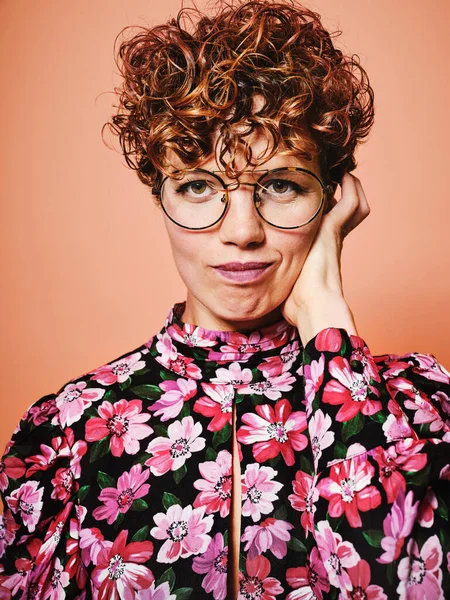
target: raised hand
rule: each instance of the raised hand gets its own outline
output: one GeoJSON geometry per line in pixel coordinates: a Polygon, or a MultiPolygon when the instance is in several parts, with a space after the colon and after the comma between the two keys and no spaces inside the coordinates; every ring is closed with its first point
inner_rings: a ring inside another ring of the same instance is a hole
{"type": "Polygon", "coordinates": [[[341,270],[341,256],[344,238],[369,215],[370,209],[360,181],[361,180],[347,172],[342,179],[342,195],[340,200],[333,198],[331,202],[331,208],[324,214],[315,238],[303,265],[301,272],[288,297],[281,307],[284,318],[292,324],[298,327],[302,341],[304,345],[321,330],[330,327],[338,327],[346,329],[349,333],[357,335],[356,327],[351,311],[344,298],[341,270]]]}

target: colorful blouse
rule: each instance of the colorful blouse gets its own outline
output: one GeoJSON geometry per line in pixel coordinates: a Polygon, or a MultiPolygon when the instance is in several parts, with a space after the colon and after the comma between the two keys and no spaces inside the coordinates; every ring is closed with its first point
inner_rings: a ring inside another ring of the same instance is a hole
{"type": "Polygon", "coordinates": [[[166,600],[203,599],[225,600],[227,593],[227,563],[232,477],[232,408],[234,403],[240,455],[242,498],[239,600],[394,599],[438,600],[450,597],[450,531],[448,519],[450,500],[450,375],[433,355],[416,353],[373,356],[362,338],[333,327],[322,330],[303,347],[296,328],[283,321],[251,333],[212,331],[181,322],[185,303],[174,305],[162,330],[141,347],[66,384],[58,393],[44,396],[27,410],[8,444],[1,463],[0,486],[4,509],[0,525],[0,597],[45,600],[86,599],[166,600]]]}

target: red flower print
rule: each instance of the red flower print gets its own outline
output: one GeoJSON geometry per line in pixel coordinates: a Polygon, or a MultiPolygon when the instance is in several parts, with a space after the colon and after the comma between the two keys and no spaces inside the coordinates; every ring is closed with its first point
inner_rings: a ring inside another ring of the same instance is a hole
{"type": "Polygon", "coordinates": [[[5,550],[7,546],[11,545],[15,538],[16,532],[20,527],[15,521],[12,514],[10,510],[6,509],[2,515],[0,515],[0,557],[3,556],[5,550]]]}
{"type": "Polygon", "coordinates": [[[257,556],[252,559],[247,557],[246,564],[246,569],[247,575],[239,571],[239,591],[238,600],[272,600],[284,591],[279,581],[272,577],[268,577],[270,570],[270,563],[268,559],[262,556],[257,556]]]}
{"type": "Polygon", "coordinates": [[[300,470],[296,472],[295,479],[292,483],[294,493],[288,496],[288,498],[293,508],[301,512],[300,521],[305,531],[306,538],[309,532],[313,533],[314,529],[314,514],[316,510],[315,504],[319,498],[319,492],[315,485],[315,479],[310,475],[300,470]]]}
{"type": "Polygon", "coordinates": [[[336,420],[340,422],[345,422],[351,420],[360,412],[364,415],[373,415],[382,409],[381,401],[368,399],[369,392],[379,397],[379,391],[373,386],[368,383],[369,380],[362,374],[353,371],[347,359],[339,356],[331,359],[329,366],[329,371],[333,379],[326,384],[324,390],[322,398],[323,402],[335,405],[343,404],[336,416],[336,420]]]}
{"type": "Polygon", "coordinates": [[[197,496],[194,502],[194,508],[205,506],[207,515],[219,511],[222,518],[228,516],[230,509],[232,486],[232,456],[228,450],[221,450],[214,461],[207,461],[199,464],[199,470],[203,479],[199,479],[194,482],[194,487],[201,491],[197,496]]]}
{"type": "Polygon", "coordinates": [[[231,424],[233,400],[235,395],[234,389],[232,385],[218,384],[211,384],[201,383],[202,387],[207,396],[203,396],[194,403],[193,410],[207,417],[213,417],[207,428],[210,431],[219,431],[227,424],[231,424]]]}
{"type": "Polygon", "coordinates": [[[301,433],[307,427],[306,414],[302,411],[292,411],[292,406],[286,398],[277,402],[273,408],[270,404],[258,405],[255,408],[257,414],[247,413],[242,416],[242,421],[246,424],[237,431],[237,438],[239,442],[249,445],[253,444],[252,452],[255,459],[261,463],[281,453],[287,465],[292,466],[295,462],[294,451],[303,450],[307,444],[307,437],[301,433]]]}
{"type": "Polygon", "coordinates": [[[305,386],[305,396],[306,413],[309,418],[312,411],[312,406],[316,393],[322,385],[324,376],[324,369],[325,359],[323,353],[318,360],[314,360],[309,364],[304,364],[303,366],[305,386]]]}
{"type": "Polygon", "coordinates": [[[25,464],[22,459],[12,456],[7,456],[4,460],[0,461],[0,490],[3,491],[8,487],[9,483],[9,478],[16,479],[23,477],[26,469],[25,464]]]}
{"type": "Polygon", "coordinates": [[[99,553],[97,565],[93,571],[91,577],[93,584],[98,591],[96,597],[100,600],[117,600],[124,598],[133,597],[133,591],[148,589],[154,581],[153,572],[142,564],[150,559],[153,553],[153,545],[151,541],[126,543],[129,531],[123,530],[118,535],[114,542],[106,547],[99,553]]]}
{"type": "Polygon", "coordinates": [[[342,343],[342,337],[341,333],[338,328],[330,327],[323,330],[318,333],[314,342],[315,348],[320,352],[328,351],[329,352],[336,353],[340,350],[342,343]]]}
{"type": "Polygon", "coordinates": [[[400,441],[386,449],[378,447],[371,453],[379,466],[379,480],[382,484],[387,496],[388,503],[393,503],[400,490],[406,492],[406,482],[400,471],[411,471],[416,472],[422,470],[425,466],[427,462],[426,454],[419,453],[425,444],[423,441],[416,441],[409,438],[400,441]]]}
{"type": "Polygon", "coordinates": [[[331,517],[339,517],[344,513],[351,527],[362,527],[362,522],[358,511],[367,511],[377,508],[381,503],[381,495],[375,486],[369,485],[375,471],[374,467],[364,458],[359,456],[342,461],[332,466],[330,472],[330,477],[321,480],[317,485],[320,495],[330,501],[328,510],[331,517]]]}
{"type": "Polygon", "coordinates": [[[328,521],[320,521],[317,525],[315,536],[320,555],[328,575],[329,583],[334,586],[340,589],[344,588],[350,590],[353,586],[347,571],[348,569],[357,565],[361,560],[352,543],[348,542],[342,540],[342,536],[332,530],[328,521]]]}
{"type": "Polygon", "coordinates": [[[141,352],[137,352],[133,354],[101,367],[92,372],[91,380],[97,381],[103,385],[111,385],[117,382],[122,383],[126,381],[133,374],[137,371],[142,370],[145,366],[145,361],[141,361],[141,352]]]}
{"type": "Polygon", "coordinates": [[[388,598],[380,586],[370,584],[371,573],[369,564],[365,560],[361,560],[356,566],[348,568],[347,571],[353,586],[352,590],[347,590],[339,595],[339,600],[359,600],[363,598],[366,600],[388,600],[388,598]]]}
{"type": "Polygon", "coordinates": [[[88,420],[86,424],[86,428],[85,439],[89,442],[101,440],[107,436],[111,436],[110,445],[112,455],[116,457],[120,457],[124,451],[128,454],[136,454],[140,449],[139,441],[149,436],[154,430],[144,423],[150,419],[150,414],[142,414],[142,404],[141,400],[134,400],[128,401],[123,399],[113,404],[105,400],[98,409],[99,418],[95,417],[88,420]]]}
{"type": "Polygon", "coordinates": [[[295,591],[289,593],[285,600],[323,600],[323,592],[328,592],[330,588],[326,571],[318,551],[314,546],[311,552],[307,565],[303,567],[289,568],[286,573],[286,578],[288,583],[295,591]]]}
{"type": "Polygon", "coordinates": [[[408,555],[400,561],[398,568],[398,575],[400,582],[396,590],[401,600],[405,600],[411,598],[418,598],[438,600],[444,600],[443,590],[441,586],[442,578],[442,571],[440,567],[443,559],[443,554],[441,545],[437,535],[433,535],[425,541],[420,551],[415,540],[410,539],[407,545],[407,551],[408,555]]]}
{"type": "Polygon", "coordinates": [[[436,496],[434,492],[431,487],[429,487],[426,495],[421,502],[418,513],[418,521],[421,527],[430,528],[433,526],[434,520],[434,512],[438,507],[438,501],[436,496]]]}

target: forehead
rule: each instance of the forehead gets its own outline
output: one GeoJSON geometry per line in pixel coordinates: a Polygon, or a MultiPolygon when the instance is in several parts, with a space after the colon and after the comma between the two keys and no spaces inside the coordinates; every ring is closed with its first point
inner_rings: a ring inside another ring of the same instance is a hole
{"type": "MultiPolygon", "coordinates": [[[[258,169],[259,168],[270,169],[282,166],[294,166],[306,168],[315,172],[319,173],[319,158],[317,154],[313,155],[311,160],[297,154],[293,154],[284,142],[278,144],[273,154],[273,141],[271,137],[266,131],[260,129],[254,131],[242,138],[233,157],[227,151],[224,156],[225,162],[229,162],[233,158],[232,165],[235,171],[258,169]],[[251,163],[248,162],[249,150],[251,151],[251,163]]],[[[211,154],[195,164],[184,163],[173,150],[169,149],[166,155],[167,161],[173,170],[180,170],[195,166],[207,170],[223,172],[225,167],[220,163],[216,152],[211,154]]],[[[213,149],[220,146],[220,134],[217,129],[213,134],[212,145],[213,149]]]]}

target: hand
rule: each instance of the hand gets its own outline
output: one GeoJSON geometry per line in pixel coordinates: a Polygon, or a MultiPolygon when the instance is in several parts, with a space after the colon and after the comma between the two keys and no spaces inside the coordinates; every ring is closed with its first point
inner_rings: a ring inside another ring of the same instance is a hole
{"type": "Polygon", "coordinates": [[[282,314],[287,321],[298,327],[304,345],[321,330],[330,327],[342,327],[357,335],[351,312],[344,298],[341,271],[341,256],[344,238],[369,215],[370,209],[359,178],[345,172],[342,182],[342,196],[340,201],[333,197],[329,211],[323,213],[321,222],[311,247],[306,258],[299,276],[288,297],[281,306],[282,314]]]}

